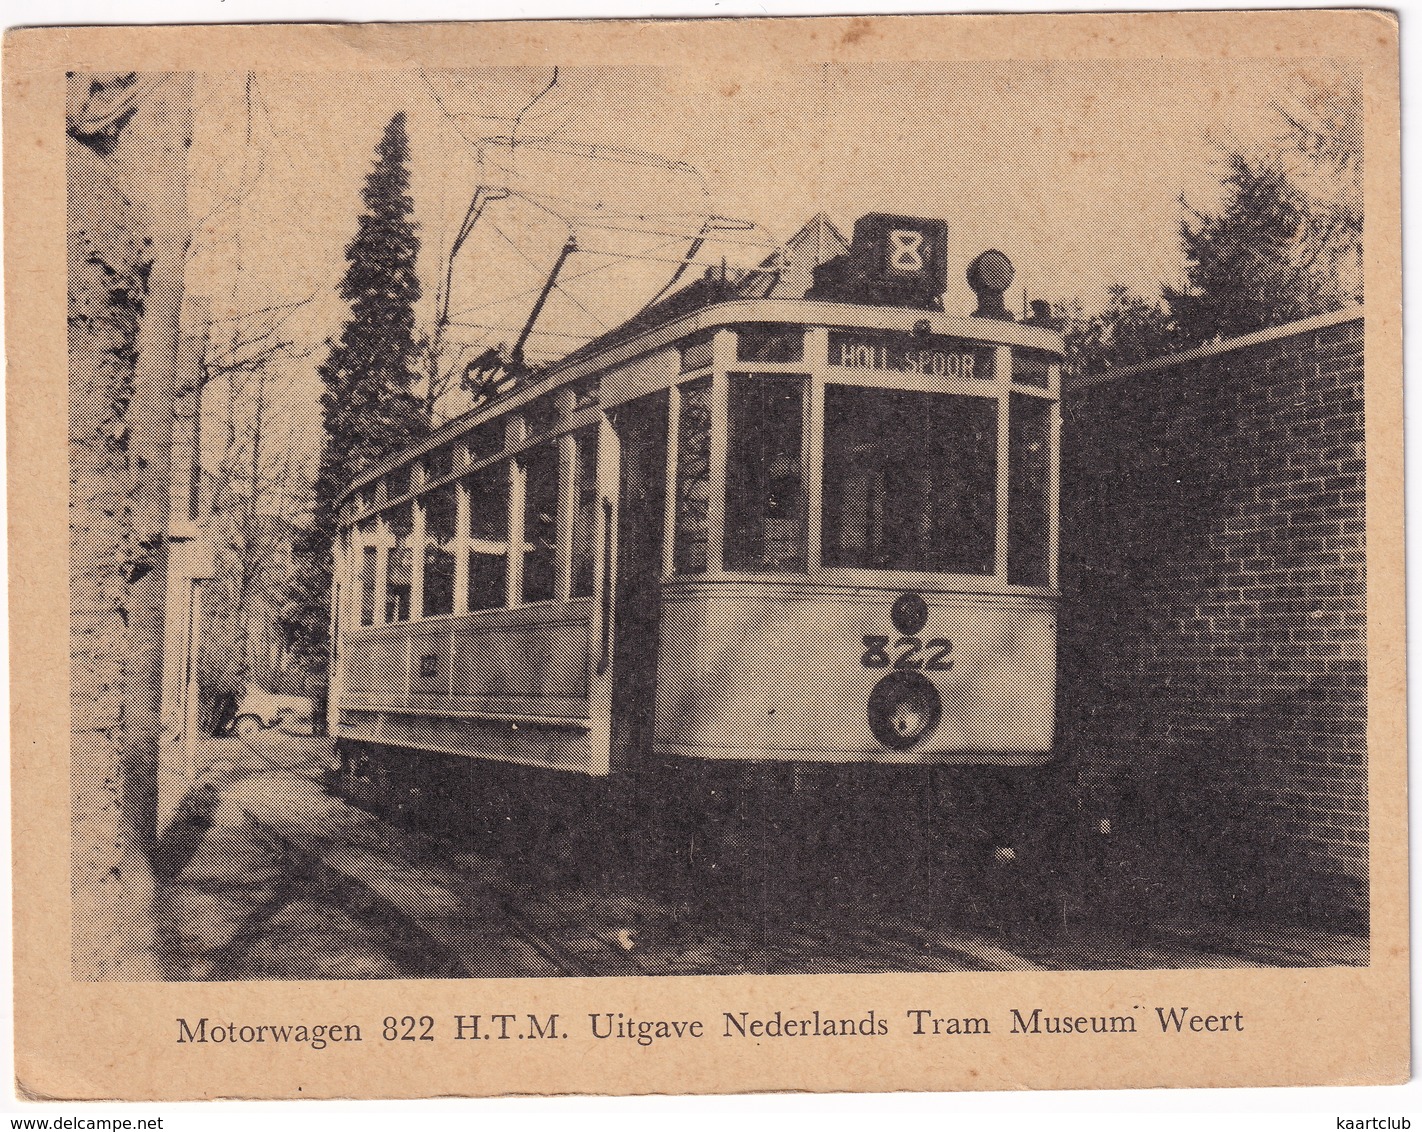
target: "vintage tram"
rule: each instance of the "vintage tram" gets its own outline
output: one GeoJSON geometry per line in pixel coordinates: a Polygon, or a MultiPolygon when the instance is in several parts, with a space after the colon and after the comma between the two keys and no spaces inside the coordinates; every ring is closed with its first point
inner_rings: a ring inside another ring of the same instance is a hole
{"type": "Polygon", "coordinates": [[[458,805],[474,818],[512,823],[558,799],[565,827],[652,820],[679,804],[773,790],[784,807],[810,781],[837,793],[932,773],[1044,765],[1053,754],[1061,337],[1043,320],[1015,322],[1001,300],[1013,274],[1002,253],[980,255],[969,272],[980,306],[970,317],[942,313],[948,247],[944,222],[875,214],[861,219],[849,243],[821,216],[763,268],[738,275],[713,272],[360,478],[344,498],[335,572],[330,717],[345,779],[399,794],[416,769],[427,792],[432,768],[461,773],[458,805]]]}

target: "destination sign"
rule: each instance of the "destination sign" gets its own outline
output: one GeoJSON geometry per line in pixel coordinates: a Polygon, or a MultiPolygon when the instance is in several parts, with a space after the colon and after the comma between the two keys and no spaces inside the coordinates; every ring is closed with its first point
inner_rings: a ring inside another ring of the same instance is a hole
{"type": "Polygon", "coordinates": [[[884,370],[939,376],[960,380],[992,380],[995,347],[956,338],[908,334],[868,335],[832,331],[829,336],[829,364],[839,367],[884,370]]]}

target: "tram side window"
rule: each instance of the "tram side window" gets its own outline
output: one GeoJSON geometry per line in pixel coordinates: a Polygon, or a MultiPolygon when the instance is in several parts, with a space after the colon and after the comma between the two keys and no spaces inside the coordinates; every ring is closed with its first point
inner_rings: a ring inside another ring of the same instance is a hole
{"type": "Polygon", "coordinates": [[[597,456],[597,436],[595,431],[589,430],[576,436],[573,491],[575,502],[571,535],[571,597],[592,595],[594,584],[595,552],[594,540],[596,526],[598,493],[596,478],[597,456]]]}
{"type": "Polygon", "coordinates": [[[452,445],[444,445],[430,452],[425,458],[424,481],[427,483],[443,477],[453,471],[454,463],[454,449],[452,445]]]}
{"type": "Polygon", "coordinates": [[[998,403],[995,399],[830,385],[826,388],[823,493],[823,562],[828,567],[992,575],[995,568],[998,403]]]}
{"type": "Polygon", "coordinates": [[[386,514],[393,541],[389,554],[386,593],[385,621],[390,622],[406,621],[410,619],[413,566],[412,525],[412,502],[407,502],[386,514]]]}
{"type": "Polygon", "coordinates": [[[681,387],[681,406],[678,428],[675,529],[673,553],[674,571],[679,574],[704,574],[708,568],[708,534],[710,495],[710,468],[711,384],[708,379],[689,383],[681,387]]]}
{"type": "Polygon", "coordinates": [[[737,332],[737,358],[741,361],[784,363],[797,363],[804,360],[804,331],[799,327],[768,326],[749,326],[737,332]]]}
{"type": "Polygon", "coordinates": [[[506,578],[509,530],[507,463],[501,463],[486,468],[472,475],[465,481],[469,494],[469,543],[468,608],[472,611],[503,607],[506,600],[506,578]]]}
{"type": "Polygon", "coordinates": [[[1009,521],[1007,571],[1008,583],[1018,585],[1046,585],[1050,583],[1049,527],[1050,521],[1051,402],[1035,397],[1014,393],[1010,404],[1008,490],[1009,521]]]}
{"type": "Polygon", "coordinates": [[[423,616],[431,616],[452,613],[454,608],[455,543],[457,518],[455,490],[451,485],[433,491],[424,497],[425,521],[423,557],[423,616]]]}
{"type": "Polygon", "coordinates": [[[725,549],[726,569],[755,572],[804,571],[806,560],[806,538],[802,456],[804,379],[732,375],[730,388],[725,549]]]}
{"type": "Polygon", "coordinates": [[[468,458],[471,463],[492,457],[504,450],[504,437],[505,421],[501,418],[494,421],[486,423],[470,431],[463,438],[468,450],[468,458]]]}
{"type": "Polygon", "coordinates": [[[373,625],[375,620],[377,562],[379,550],[375,542],[377,534],[377,522],[372,518],[364,521],[357,527],[357,535],[361,548],[360,582],[361,588],[360,624],[364,626],[373,625]]]}
{"type": "Polygon", "coordinates": [[[555,579],[557,548],[557,526],[558,446],[556,442],[535,447],[524,457],[525,479],[523,586],[523,602],[528,603],[552,599],[555,595],[555,579]]]}
{"type": "Polygon", "coordinates": [[[1024,348],[1014,348],[1012,356],[1012,379],[1017,384],[1046,389],[1050,383],[1050,366],[1057,362],[1057,357],[1044,351],[1024,348]]]}
{"type": "Polygon", "coordinates": [[[412,478],[412,466],[407,464],[393,470],[385,477],[386,493],[386,499],[392,500],[409,492],[411,488],[412,478]]]}

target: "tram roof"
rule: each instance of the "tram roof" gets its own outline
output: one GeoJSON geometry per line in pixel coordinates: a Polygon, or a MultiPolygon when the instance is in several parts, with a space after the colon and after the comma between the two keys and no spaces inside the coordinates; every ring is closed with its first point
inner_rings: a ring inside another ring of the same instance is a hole
{"type": "Polygon", "coordinates": [[[642,309],[625,322],[564,356],[552,368],[566,367],[656,327],[717,304],[739,299],[803,298],[813,283],[813,270],[833,258],[848,253],[851,246],[826,214],[820,211],[785,244],[784,248],[764,259],[757,268],[746,270],[710,267],[704,276],[642,309]]]}
{"type": "Polygon", "coordinates": [[[869,307],[845,303],[776,299],[751,300],[734,298],[694,306],[645,323],[627,334],[605,335],[596,349],[583,348],[553,364],[535,379],[488,403],[479,406],[438,426],[427,438],[359,475],[342,494],[343,499],[396,467],[446,443],[482,423],[516,411],[568,382],[622,365],[693,334],[722,327],[767,322],[860,329],[866,332],[912,332],[917,324],[927,319],[933,334],[1062,353],[1061,339],[1055,332],[1031,325],[897,307],[869,307]]]}
{"type": "Polygon", "coordinates": [[[819,213],[776,253],[751,270],[715,268],[670,295],[643,308],[626,321],[548,365],[534,377],[493,400],[477,406],[435,428],[427,438],[360,474],[342,494],[342,500],[387,472],[486,421],[512,411],[584,373],[621,364],[664,344],[655,332],[677,326],[677,339],[719,325],[760,321],[828,325],[866,323],[862,318],[846,318],[848,311],[882,313],[864,329],[908,330],[927,317],[936,333],[1062,352],[1057,334],[1028,324],[949,315],[916,309],[804,300],[816,267],[848,251],[850,245],[824,213],[819,213]],[[652,339],[645,344],[631,345],[644,336],[652,339]]]}

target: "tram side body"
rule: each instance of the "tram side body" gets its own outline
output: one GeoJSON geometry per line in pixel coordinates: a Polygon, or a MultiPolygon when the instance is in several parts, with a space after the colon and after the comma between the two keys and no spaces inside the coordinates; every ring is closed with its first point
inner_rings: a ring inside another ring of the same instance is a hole
{"type": "MultiPolygon", "coordinates": [[[[721,571],[660,577],[653,598],[659,605],[651,736],[629,748],[613,707],[610,637],[617,628],[615,528],[620,516],[616,479],[599,470],[600,507],[591,511],[592,585],[554,600],[380,624],[359,625],[358,555],[348,544],[338,552],[337,663],[333,665],[332,723],[348,785],[364,778],[399,805],[442,787],[430,781],[448,769],[456,809],[538,808],[606,801],[621,789],[650,822],[665,793],[683,791],[682,803],[812,781],[818,791],[942,788],[945,773],[972,774],[972,768],[1041,766],[1053,758],[1057,597],[1051,585],[1010,586],[997,579],[820,570],[753,577],[721,571]]],[[[603,401],[565,417],[563,432],[599,430],[603,446],[613,442],[608,390],[656,391],[697,379],[689,359],[720,371],[758,368],[705,343],[780,319],[805,327],[822,344],[846,332],[903,333],[923,322],[923,312],[770,301],[701,312],[648,346],[621,346],[622,357],[564,376],[571,381],[601,376],[603,401]]],[[[1015,325],[934,315],[935,332],[960,335],[1000,354],[1010,345],[1061,354],[1051,335],[1015,325]]],[[[871,353],[840,360],[882,387],[895,384],[881,356],[871,353]]],[[[983,376],[926,361],[915,377],[973,381],[983,376]]],[[[781,368],[810,372],[834,359],[809,360],[781,368]]],[[[542,396],[559,396],[556,379],[542,396]]]]}

